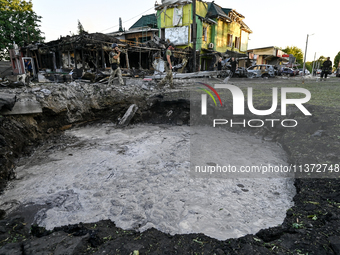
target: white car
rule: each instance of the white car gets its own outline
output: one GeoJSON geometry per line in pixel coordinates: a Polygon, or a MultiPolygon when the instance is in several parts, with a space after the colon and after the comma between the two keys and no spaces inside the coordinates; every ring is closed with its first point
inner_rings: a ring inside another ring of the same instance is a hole
{"type": "MultiPolygon", "coordinates": [[[[310,75],[310,71],[307,69],[305,69],[305,75],[310,75]]],[[[303,70],[302,69],[298,69],[301,71],[299,71],[299,75],[303,75],[303,70]]]]}

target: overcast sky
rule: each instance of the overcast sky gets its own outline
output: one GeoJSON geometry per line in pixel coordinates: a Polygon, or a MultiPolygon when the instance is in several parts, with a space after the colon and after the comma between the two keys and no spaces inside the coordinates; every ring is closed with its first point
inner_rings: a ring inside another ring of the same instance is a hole
{"type": "MultiPolygon", "coordinates": [[[[215,3],[225,8],[231,8],[245,16],[244,22],[250,27],[253,32],[250,36],[248,49],[275,46],[284,48],[288,46],[296,46],[305,52],[307,34],[315,34],[309,37],[307,53],[307,61],[312,61],[316,52],[316,59],[322,55],[331,57],[332,62],[340,50],[339,35],[339,20],[340,0],[332,0],[319,1],[315,0],[293,0],[277,1],[261,0],[257,1],[247,0],[228,1],[224,0],[215,0],[215,3]]],[[[131,0],[60,0],[56,1],[46,0],[33,0],[33,10],[42,17],[41,28],[47,41],[55,40],[62,36],[77,32],[78,18],[87,32],[101,32],[105,33],[118,31],[119,17],[123,18],[123,26],[126,30],[143,15],[154,13],[155,0],[145,0],[141,1],[131,0]]]]}

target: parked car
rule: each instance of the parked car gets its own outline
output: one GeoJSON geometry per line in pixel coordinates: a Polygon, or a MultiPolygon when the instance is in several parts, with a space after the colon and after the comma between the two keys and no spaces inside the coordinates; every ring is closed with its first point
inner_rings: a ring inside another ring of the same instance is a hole
{"type": "MultiPolygon", "coordinates": [[[[303,75],[303,68],[300,68],[299,71],[299,75],[303,75]]],[[[310,75],[310,73],[308,69],[305,69],[305,75],[310,75]]]]}
{"type": "Polygon", "coordinates": [[[238,67],[235,72],[234,76],[237,77],[247,77],[247,69],[243,67],[238,67]]]}
{"type": "Polygon", "coordinates": [[[296,75],[296,71],[291,68],[283,68],[283,70],[281,70],[281,75],[285,75],[294,76],[296,75]]]}
{"type": "Polygon", "coordinates": [[[264,78],[267,77],[267,78],[271,77],[275,77],[275,70],[273,65],[270,65],[262,64],[260,65],[256,65],[252,66],[247,69],[247,77],[250,78],[260,77],[264,78]]]}
{"type": "Polygon", "coordinates": [[[339,67],[336,71],[336,77],[340,77],[340,69],[339,67]]]}

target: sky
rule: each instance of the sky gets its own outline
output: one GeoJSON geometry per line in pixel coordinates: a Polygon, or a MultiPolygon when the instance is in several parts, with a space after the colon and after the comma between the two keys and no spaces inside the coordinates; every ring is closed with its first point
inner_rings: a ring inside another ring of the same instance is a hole
{"type": "MultiPolygon", "coordinates": [[[[284,48],[288,46],[296,46],[305,52],[307,36],[308,35],[307,57],[305,61],[313,61],[316,53],[316,60],[321,56],[330,57],[332,61],[340,50],[339,35],[339,20],[338,15],[340,4],[340,0],[327,0],[323,1],[309,0],[293,0],[277,1],[261,0],[257,2],[252,0],[239,0],[235,1],[221,0],[214,0],[221,7],[234,9],[245,17],[244,21],[253,32],[250,36],[248,49],[276,46],[284,48]]],[[[46,42],[58,39],[61,36],[65,36],[77,32],[78,19],[82,24],[84,29],[90,33],[98,32],[107,33],[117,31],[119,27],[119,16],[123,22],[123,27],[127,30],[143,15],[154,13],[155,0],[145,0],[141,1],[131,0],[63,0],[54,1],[48,0],[33,0],[33,9],[37,15],[42,16],[40,29],[44,34],[46,42]]],[[[157,0],[159,4],[162,0],[157,0]]]]}

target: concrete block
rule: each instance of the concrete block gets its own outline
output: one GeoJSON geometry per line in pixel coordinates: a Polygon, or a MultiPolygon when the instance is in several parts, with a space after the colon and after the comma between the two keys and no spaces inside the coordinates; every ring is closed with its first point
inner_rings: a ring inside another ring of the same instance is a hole
{"type": "Polygon", "coordinates": [[[24,98],[20,98],[15,104],[11,111],[7,110],[4,110],[0,111],[0,114],[3,115],[12,115],[27,114],[31,114],[42,113],[42,109],[41,105],[35,98],[31,97],[22,97],[24,98]]]}

